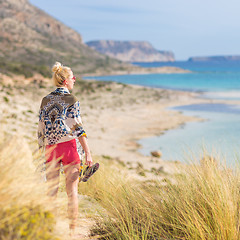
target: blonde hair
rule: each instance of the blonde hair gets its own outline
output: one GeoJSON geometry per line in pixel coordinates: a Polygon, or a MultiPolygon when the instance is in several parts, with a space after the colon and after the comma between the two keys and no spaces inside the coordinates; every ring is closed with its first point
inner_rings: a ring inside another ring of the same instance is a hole
{"type": "Polygon", "coordinates": [[[59,87],[63,86],[64,80],[65,80],[70,76],[71,68],[64,66],[59,62],[56,62],[52,68],[53,75],[52,79],[53,77],[54,84],[58,87],[59,87]]]}

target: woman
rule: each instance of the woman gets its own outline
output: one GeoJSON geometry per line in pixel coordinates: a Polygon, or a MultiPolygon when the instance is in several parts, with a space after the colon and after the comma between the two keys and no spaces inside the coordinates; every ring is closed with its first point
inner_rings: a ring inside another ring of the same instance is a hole
{"type": "Polygon", "coordinates": [[[74,88],[75,78],[72,71],[69,67],[63,66],[58,62],[56,62],[52,69],[53,73],[53,81],[57,88],[52,92],[43,98],[40,109],[38,135],[39,147],[45,147],[47,151],[45,151],[47,171],[47,181],[50,183],[48,192],[49,196],[56,198],[58,190],[60,165],[62,163],[66,177],[66,189],[68,197],[68,213],[70,221],[69,227],[72,233],[75,230],[78,213],[78,180],[80,165],[84,151],[85,153],[86,165],[92,167],[92,159],[86,138],[86,134],[83,128],[80,113],[80,108],[79,101],[68,91],[74,88]]]}

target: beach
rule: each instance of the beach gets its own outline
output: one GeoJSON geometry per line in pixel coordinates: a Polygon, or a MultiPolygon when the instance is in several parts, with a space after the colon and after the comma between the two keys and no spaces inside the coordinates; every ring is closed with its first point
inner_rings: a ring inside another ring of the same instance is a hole
{"type": "MultiPolygon", "coordinates": [[[[141,146],[136,142],[141,138],[160,135],[167,130],[176,128],[190,121],[202,121],[202,119],[190,116],[186,116],[177,111],[169,110],[166,108],[189,104],[215,102],[212,100],[199,98],[199,93],[168,90],[124,84],[112,82],[102,82],[90,80],[76,83],[73,93],[80,101],[82,119],[92,153],[97,156],[103,156],[107,159],[114,159],[127,165],[129,169],[135,169],[140,163],[147,170],[145,178],[140,178],[144,180],[147,177],[151,178],[151,169],[163,167],[164,171],[168,173],[174,173],[175,169],[179,162],[162,161],[161,158],[157,158],[140,154],[138,150],[141,146]]],[[[1,101],[1,125],[7,134],[23,135],[31,144],[33,148],[37,148],[37,134],[38,112],[41,99],[55,88],[51,85],[51,79],[43,78],[39,75],[29,79],[25,79],[23,84],[19,84],[19,77],[10,81],[16,84],[3,84],[0,97],[1,101]]],[[[139,177],[134,170],[130,170],[131,174],[139,177]]]]}

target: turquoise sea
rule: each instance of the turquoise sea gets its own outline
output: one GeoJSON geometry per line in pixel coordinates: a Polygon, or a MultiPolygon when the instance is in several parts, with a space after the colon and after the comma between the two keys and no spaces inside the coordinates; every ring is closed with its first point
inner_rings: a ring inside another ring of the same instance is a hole
{"type": "Polygon", "coordinates": [[[206,120],[203,122],[195,122],[185,124],[176,129],[167,131],[161,136],[142,139],[138,142],[143,146],[139,151],[145,155],[149,155],[152,150],[158,150],[162,151],[164,160],[170,160],[189,161],[194,158],[199,159],[205,150],[206,151],[230,165],[234,165],[239,158],[240,152],[240,106],[231,104],[230,100],[240,100],[240,62],[236,61],[204,62],[193,62],[184,61],[180,62],[173,62],[165,63],[161,62],[149,63],[133,63],[145,67],[176,66],[193,71],[192,73],[180,74],[155,74],[133,75],[124,75],[93,77],[96,79],[110,81],[115,81],[128,84],[133,84],[167,89],[199,92],[203,98],[220,99],[228,100],[230,104],[200,104],[188,105],[170,108],[173,111],[180,111],[184,114],[189,115],[198,116],[206,120]]]}

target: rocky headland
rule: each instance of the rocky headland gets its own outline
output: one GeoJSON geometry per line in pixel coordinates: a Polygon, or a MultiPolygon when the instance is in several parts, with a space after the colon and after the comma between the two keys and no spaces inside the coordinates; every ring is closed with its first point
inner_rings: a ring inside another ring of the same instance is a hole
{"type": "Polygon", "coordinates": [[[96,41],[92,41],[86,42],[87,45],[93,49],[101,53],[125,62],[158,62],[175,61],[174,55],[173,52],[169,51],[160,51],[154,48],[149,42],[143,41],[123,41],[103,40],[100,40],[96,41]]]}
{"type": "MultiPolygon", "coordinates": [[[[146,69],[119,60],[99,52],[86,45],[82,40],[82,36],[77,32],[62,23],[38,8],[30,4],[28,0],[0,0],[0,57],[0,72],[3,74],[23,75],[27,78],[31,77],[37,73],[47,77],[51,75],[51,66],[57,61],[71,67],[75,73],[84,74],[108,75],[118,73],[151,73],[155,72],[160,73],[180,73],[182,69],[170,68],[172,67],[157,69],[150,68],[146,69]]],[[[175,56],[170,52],[160,52],[155,49],[147,42],[131,42],[132,49],[129,53],[136,61],[173,61],[175,56]],[[139,58],[135,58],[132,56],[139,56],[139,58]]]]}

